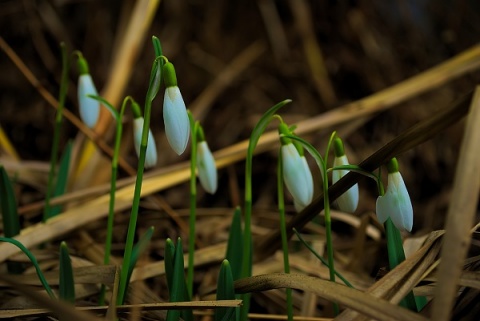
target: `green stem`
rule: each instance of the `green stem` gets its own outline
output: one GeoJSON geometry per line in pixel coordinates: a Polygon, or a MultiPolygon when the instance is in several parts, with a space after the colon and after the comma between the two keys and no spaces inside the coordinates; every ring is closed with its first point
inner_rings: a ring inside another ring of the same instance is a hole
{"type": "MultiPolygon", "coordinates": [[[[296,235],[301,242],[309,249],[311,253],[315,255],[322,263],[324,265],[328,268],[328,262],[314,250],[312,246],[311,246],[306,242],[298,231],[294,228],[293,229],[293,230],[296,235]]],[[[337,271],[335,271],[336,276],[343,281],[345,285],[351,288],[354,288],[352,284],[341,274],[337,271]]]]}
{"type": "Polygon", "coordinates": [[[188,260],[187,279],[187,288],[190,299],[193,297],[193,288],[194,266],[195,238],[196,239],[195,227],[196,219],[196,168],[197,146],[197,132],[199,124],[193,120],[193,116],[189,110],[188,113],[192,130],[191,131],[191,147],[190,170],[190,205],[189,228],[188,260]]]}
{"type": "Polygon", "coordinates": [[[60,135],[62,120],[63,110],[65,103],[66,95],[68,87],[68,79],[69,65],[68,56],[66,52],[66,47],[64,43],[60,44],[62,59],[62,74],[61,78],[59,95],[58,106],[55,119],[54,131],[51,155],[50,162],[50,166],[48,178],[47,187],[45,198],[45,205],[43,213],[43,223],[49,218],[50,214],[50,199],[52,195],[54,187],[53,184],[55,175],[58,153],[59,144],[60,140],[60,135]]]}
{"type": "MultiPolygon", "coordinates": [[[[242,270],[241,277],[249,277],[252,273],[252,239],[251,226],[252,204],[252,167],[254,150],[262,134],[276,112],[291,101],[287,99],[275,105],[266,112],[259,121],[253,130],[249,140],[249,144],[247,150],[245,176],[245,216],[244,239],[242,270]]],[[[250,293],[242,294],[243,304],[240,319],[245,321],[247,320],[250,302],[250,293]]]]}
{"type": "MultiPolygon", "coordinates": [[[[327,252],[328,263],[329,273],[329,277],[331,282],[335,282],[334,252],[333,245],[331,223],[330,204],[329,197],[328,188],[329,190],[328,182],[327,167],[330,148],[336,133],[334,132],[331,136],[327,146],[326,152],[323,165],[324,166],[323,171],[324,175],[323,176],[324,203],[324,213],[326,234],[327,252]]],[[[339,312],[338,304],[334,303],[334,312],[337,316],[339,312]]]]}
{"type": "MultiPolygon", "coordinates": [[[[288,274],[290,273],[289,257],[288,244],[288,238],[286,230],[286,222],[285,213],[283,181],[283,167],[281,153],[279,153],[277,171],[277,188],[278,206],[280,217],[280,228],[281,234],[283,255],[284,267],[284,272],[288,274]]],[[[293,311],[292,288],[286,288],[286,292],[287,310],[288,321],[293,321],[293,311]]]]}
{"type": "Polygon", "coordinates": [[[150,82],[146,97],[144,113],[144,122],[142,132],[142,138],[140,148],[139,159],[132,206],[128,229],[120,278],[119,290],[117,298],[117,305],[123,304],[125,297],[128,284],[127,283],[129,272],[130,262],[132,258],[132,254],[140,201],[146,153],[150,123],[152,102],[158,89],[160,82],[156,77],[161,77],[161,71],[157,73],[160,63],[157,58],[154,62],[152,69],[150,82]]]}

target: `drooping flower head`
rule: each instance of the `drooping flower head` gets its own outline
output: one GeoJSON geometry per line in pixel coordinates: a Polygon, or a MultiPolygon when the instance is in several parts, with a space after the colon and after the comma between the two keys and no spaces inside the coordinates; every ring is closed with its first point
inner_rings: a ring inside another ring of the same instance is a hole
{"type": "MultiPolygon", "coordinates": [[[[354,213],[358,205],[359,199],[359,195],[358,184],[355,184],[348,190],[339,197],[338,197],[336,201],[338,206],[340,210],[349,213],[354,213]]],[[[334,167],[344,165],[349,165],[348,159],[344,151],[343,141],[338,137],[333,140],[334,146],[334,152],[335,156],[333,164],[334,167]]],[[[349,170],[333,170],[332,173],[332,183],[334,184],[349,172],[349,170]]]]}
{"type": "MultiPolygon", "coordinates": [[[[297,208],[302,209],[310,204],[313,198],[313,178],[309,167],[300,144],[297,149],[297,146],[293,144],[292,140],[286,137],[282,136],[280,137],[281,145],[281,151],[283,175],[284,181],[287,188],[292,195],[297,208]]],[[[291,131],[286,124],[282,122],[279,126],[279,134],[290,135],[291,131]]]]}
{"type": "Polygon", "coordinates": [[[377,198],[376,209],[378,219],[382,224],[390,217],[396,227],[400,230],[405,230],[410,232],[412,230],[413,222],[413,207],[405,184],[403,178],[398,169],[398,161],[394,158],[387,164],[388,172],[388,185],[385,194],[377,198]]]}
{"type": "Polygon", "coordinates": [[[217,189],[217,170],[214,158],[211,152],[205,139],[203,130],[201,126],[199,126],[197,132],[197,151],[196,164],[198,172],[199,179],[201,184],[206,191],[211,194],[215,193],[217,189]]]}
{"type": "Polygon", "coordinates": [[[100,113],[100,102],[92,98],[88,97],[88,95],[93,95],[98,96],[98,93],[96,89],[91,76],[89,70],[88,64],[85,58],[78,52],[78,64],[79,74],[78,85],[78,94],[79,111],[80,117],[87,127],[94,128],[98,120],[100,113]]]}
{"type": "MultiPolygon", "coordinates": [[[[139,105],[132,99],[131,102],[132,111],[134,115],[133,127],[134,141],[134,146],[138,157],[140,156],[140,149],[144,124],[144,119],[139,105]]],[[[150,128],[149,128],[147,141],[147,145],[145,159],[144,168],[150,168],[155,166],[157,162],[157,154],[156,145],[154,137],[150,128]]]]}
{"type": "Polygon", "coordinates": [[[190,132],[190,124],[185,104],[177,84],[176,73],[173,64],[168,61],[163,67],[163,75],[166,88],[164,98],[163,114],[166,134],[168,142],[174,151],[180,156],[185,150],[187,146],[190,132]]]}
{"type": "MultiPolygon", "coordinates": [[[[146,168],[150,168],[155,166],[157,162],[157,153],[155,141],[152,132],[149,128],[148,136],[146,152],[144,167],[146,168]]],[[[134,144],[135,150],[138,157],[140,154],[140,148],[142,136],[142,132],[144,123],[144,117],[138,117],[134,119],[133,124],[134,144]]]]}

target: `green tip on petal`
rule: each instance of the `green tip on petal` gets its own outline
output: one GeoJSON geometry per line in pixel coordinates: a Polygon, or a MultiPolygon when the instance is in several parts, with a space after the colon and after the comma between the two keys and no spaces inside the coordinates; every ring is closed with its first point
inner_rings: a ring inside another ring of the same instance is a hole
{"type": "Polygon", "coordinates": [[[383,223],[390,217],[395,226],[400,230],[411,231],[413,226],[413,207],[405,184],[401,174],[397,171],[388,175],[388,183],[387,190],[384,196],[379,196],[377,199],[376,208],[377,216],[380,222],[383,223]]]}
{"type": "Polygon", "coordinates": [[[89,74],[89,68],[87,60],[80,54],[79,55],[77,63],[79,72],[80,75],[89,74]]]}
{"type": "Polygon", "coordinates": [[[333,142],[334,152],[335,156],[338,157],[344,156],[345,154],[343,142],[339,137],[336,137],[333,142]]]}
{"type": "Polygon", "coordinates": [[[169,62],[167,62],[163,67],[163,74],[165,85],[168,89],[168,87],[173,87],[177,86],[177,81],[175,69],[173,64],[169,62]]]}
{"type": "Polygon", "coordinates": [[[396,158],[392,158],[387,165],[388,174],[389,173],[394,173],[399,172],[399,166],[398,162],[396,158]]]}
{"type": "Polygon", "coordinates": [[[203,128],[200,124],[196,132],[197,141],[198,143],[203,142],[206,140],[205,137],[203,128]]]}

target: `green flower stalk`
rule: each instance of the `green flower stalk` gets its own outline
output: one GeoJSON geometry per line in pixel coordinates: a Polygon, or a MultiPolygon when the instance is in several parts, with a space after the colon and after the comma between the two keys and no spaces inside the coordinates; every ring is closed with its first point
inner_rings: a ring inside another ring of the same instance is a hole
{"type": "Polygon", "coordinates": [[[79,76],[78,81],[78,93],[79,113],[82,120],[88,128],[94,128],[99,118],[100,112],[100,103],[96,100],[88,96],[99,96],[95,86],[92,78],[89,72],[88,64],[86,60],[81,53],[77,51],[79,76]]]}
{"type": "MultiPolygon", "coordinates": [[[[339,197],[338,197],[336,201],[338,206],[341,211],[349,213],[354,213],[358,205],[359,199],[359,193],[358,184],[352,185],[352,187],[339,197]]],[[[335,156],[333,164],[334,167],[338,166],[342,166],[349,165],[349,162],[344,150],[343,142],[340,138],[336,137],[333,142],[334,152],[335,156]]],[[[340,169],[342,170],[334,170],[332,173],[332,183],[334,184],[338,181],[350,171],[346,170],[340,169]]]]}
{"type": "Polygon", "coordinates": [[[218,183],[217,182],[217,170],[214,158],[209,148],[204,136],[203,128],[200,125],[197,131],[197,146],[196,163],[198,174],[199,179],[202,186],[208,193],[213,194],[216,192],[218,183]]]}
{"type": "Polygon", "coordinates": [[[190,124],[185,104],[178,86],[177,85],[177,81],[175,69],[172,63],[168,62],[163,66],[164,79],[166,90],[165,89],[163,112],[166,136],[169,143],[173,150],[180,156],[185,150],[188,143],[190,131],[190,124]]]}
{"type": "MultiPolygon", "coordinates": [[[[289,257],[288,246],[288,238],[286,228],[285,208],[284,203],[284,192],[283,185],[284,181],[283,162],[283,157],[279,157],[278,161],[277,174],[277,186],[278,206],[280,217],[280,228],[281,234],[283,255],[284,271],[286,274],[290,273],[289,257]]],[[[293,321],[293,308],[292,289],[287,287],[286,291],[286,295],[287,311],[288,321],[293,321]]]]}
{"type": "Polygon", "coordinates": [[[398,161],[394,158],[387,164],[388,172],[388,183],[385,195],[377,197],[376,210],[378,219],[381,223],[385,223],[389,217],[391,218],[395,226],[400,230],[405,230],[410,232],[412,230],[413,222],[413,209],[409,194],[401,174],[398,169],[398,161]]]}
{"type": "Polygon", "coordinates": [[[141,191],[143,179],[144,167],[146,157],[149,133],[150,119],[152,102],[159,89],[160,82],[158,78],[162,76],[158,71],[161,67],[161,58],[156,58],[153,64],[150,78],[149,87],[147,91],[144,112],[144,120],[139,154],[139,158],[132,207],[125,245],[125,249],[120,278],[119,289],[117,299],[117,304],[123,304],[128,286],[128,279],[131,268],[132,254],[139,208],[141,195],[141,191]]]}
{"type": "Polygon", "coordinates": [[[55,123],[50,162],[50,167],[47,186],[47,189],[45,197],[45,204],[42,221],[47,221],[51,215],[50,199],[54,192],[54,181],[57,168],[57,161],[60,138],[60,133],[63,114],[68,87],[69,60],[66,51],[66,47],[64,43],[60,43],[62,58],[62,72],[59,95],[58,106],[55,119],[55,123]]]}

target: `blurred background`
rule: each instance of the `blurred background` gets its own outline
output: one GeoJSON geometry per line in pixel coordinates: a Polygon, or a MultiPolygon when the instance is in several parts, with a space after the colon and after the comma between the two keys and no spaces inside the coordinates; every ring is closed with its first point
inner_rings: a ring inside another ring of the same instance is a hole
{"type": "MultiPolygon", "coordinates": [[[[165,55],[175,64],[179,85],[187,105],[201,121],[211,149],[215,151],[248,138],[257,120],[271,105],[288,98],[294,101],[281,112],[285,121],[291,124],[307,119],[382,90],[420,73],[476,45],[480,36],[480,1],[451,1],[446,0],[366,1],[247,0],[243,1],[165,0],[161,1],[137,48],[132,46],[136,58],[128,63],[132,71],[124,88],[113,89],[118,96],[132,95],[139,103],[144,100],[154,53],[150,40],[152,35],[160,37],[165,55]]],[[[101,94],[114,72],[112,68],[136,1],[28,0],[2,0],[0,4],[0,35],[23,61],[47,91],[57,98],[61,71],[59,43],[65,42],[69,51],[80,50],[89,62],[91,73],[101,94]]],[[[340,127],[309,134],[305,137],[322,151],[332,130],[341,129],[350,161],[357,164],[413,124],[450,105],[452,101],[474,89],[480,78],[480,73],[475,71],[364,120],[351,127],[340,127]]],[[[459,123],[433,139],[398,157],[415,209],[414,233],[442,228],[463,128],[459,123]]],[[[0,124],[23,160],[49,162],[55,111],[26,79],[3,51],[0,55],[0,124]]],[[[255,206],[275,209],[277,151],[260,154],[254,161],[255,206]]],[[[242,195],[244,166],[242,162],[219,171],[220,187],[215,197],[199,193],[201,207],[233,208],[242,195]]],[[[159,95],[153,108],[152,127],[159,152],[159,168],[188,160],[188,153],[178,158],[168,146],[163,130],[162,107],[163,95],[159,95]]],[[[359,215],[374,211],[376,195],[375,186],[362,181],[359,215]]],[[[162,192],[173,208],[188,208],[183,196],[188,190],[188,183],[162,192]]],[[[131,144],[131,115],[127,115],[123,155],[134,168],[137,160],[131,144]]],[[[66,108],[78,116],[76,97],[77,68],[73,64],[66,108]]],[[[79,129],[66,120],[63,126],[62,145],[78,136],[79,129]]],[[[33,188],[20,198],[20,206],[41,198],[43,191],[33,188]]],[[[289,214],[295,213],[290,205],[289,214]]]]}

